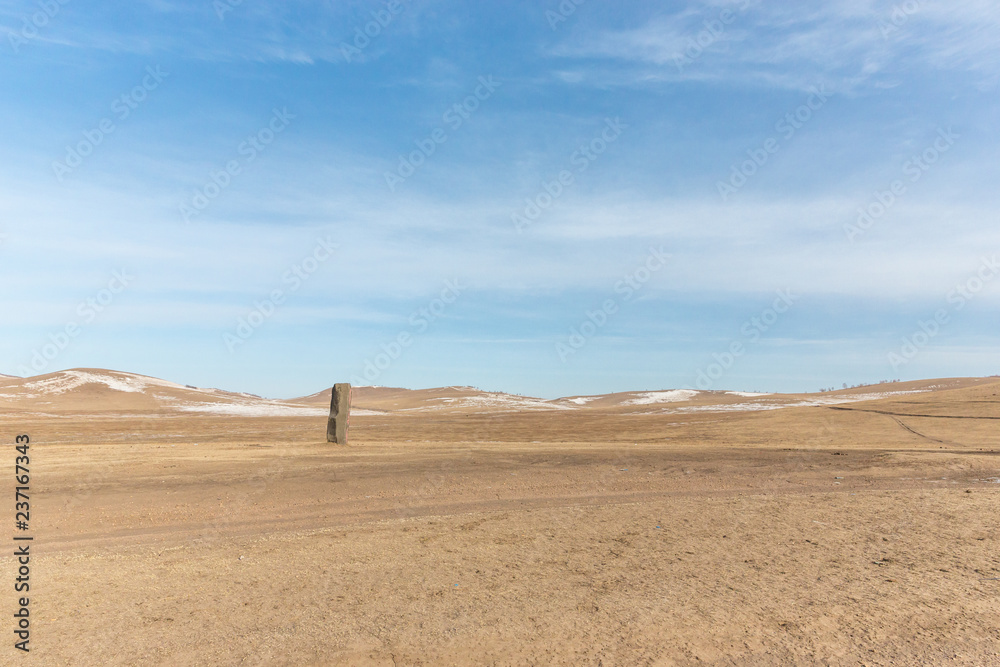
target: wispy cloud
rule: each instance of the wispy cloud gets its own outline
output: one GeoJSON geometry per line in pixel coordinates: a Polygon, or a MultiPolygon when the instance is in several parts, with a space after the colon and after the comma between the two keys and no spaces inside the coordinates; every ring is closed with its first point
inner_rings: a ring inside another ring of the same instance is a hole
{"type": "MultiPolygon", "coordinates": [[[[282,3],[149,0],[133,4],[127,8],[78,7],[71,3],[60,7],[59,17],[48,22],[33,40],[68,48],[129,54],[224,62],[254,61],[311,64],[320,61],[345,63],[343,44],[352,44],[355,34],[376,20],[374,13],[386,10],[384,5],[360,0],[332,3],[317,3],[300,0],[282,3]],[[163,22],[169,22],[172,29],[163,30],[163,22]]],[[[429,8],[429,3],[400,0],[404,9],[387,25],[378,27],[379,33],[406,34],[429,8]]],[[[0,10],[0,31],[17,34],[25,18],[39,11],[38,4],[28,0],[15,0],[0,10]]],[[[384,54],[388,46],[376,38],[360,60],[371,61],[384,54]]]]}
{"type": "Polygon", "coordinates": [[[1000,41],[1000,11],[996,4],[974,0],[953,3],[919,2],[894,4],[880,0],[837,0],[813,6],[739,0],[731,3],[704,3],[700,8],[650,16],[639,28],[603,29],[581,24],[570,37],[549,49],[549,55],[587,62],[576,69],[563,69],[559,76],[602,85],[633,85],[685,81],[704,81],[737,85],[775,86],[804,89],[822,81],[841,92],[894,84],[903,70],[918,67],[939,70],[972,72],[986,82],[995,82],[1000,69],[1000,54],[994,46],[1000,41]],[[902,4],[917,6],[915,10],[899,19],[902,4]]]}

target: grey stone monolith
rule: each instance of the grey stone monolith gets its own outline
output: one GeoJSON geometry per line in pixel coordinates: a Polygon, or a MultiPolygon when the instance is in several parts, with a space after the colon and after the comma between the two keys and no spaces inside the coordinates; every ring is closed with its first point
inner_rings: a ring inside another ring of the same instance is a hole
{"type": "Polygon", "coordinates": [[[338,383],[333,386],[329,420],[328,418],[327,442],[346,445],[350,411],[351,395],[351,385],[347,383],[338,383]]]}

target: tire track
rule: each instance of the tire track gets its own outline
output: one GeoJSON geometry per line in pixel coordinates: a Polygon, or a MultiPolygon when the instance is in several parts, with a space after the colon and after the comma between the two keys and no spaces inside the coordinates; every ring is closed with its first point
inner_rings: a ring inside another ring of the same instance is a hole
{"type": "Polygon", "coordinates": [[[883,410],[845,407],[843,406],[826,406],[830,409],[837,410],[874,413],[892,416],[909,417],[935,418],[950,419],[977,419],[1000,420],[1000,416],[972,416],[950,415],[935,415],[921,414],[901,413],[883,410]]]}
{"type": "Polygon", "coordinates": [[[891,415],[887,415],[894,421],[905,430],[917,436],[936,443],[951,445],[956,445],[959,443],[956,443],[940,440],[926,435],[915,430],[896,417],[891,415]]]}

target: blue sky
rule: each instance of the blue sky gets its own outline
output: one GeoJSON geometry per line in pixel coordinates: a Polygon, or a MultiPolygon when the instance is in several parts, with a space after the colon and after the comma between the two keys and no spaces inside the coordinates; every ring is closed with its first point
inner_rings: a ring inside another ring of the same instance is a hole
{"type": "Polygon", "coordinates": [[[3,278],[0,374],[35,374],[73,367],[108,367],[185,382],[283,397],[308,394],[336,381],[411,387],[467,385],[547,397],[677,387],[797,392],[883,379],[1000,374],[998,193],[1000,10],[995,2],[830,0],[813,7],[791,2],[616,3],[582,2],[305,2],[140,0],[120,7],[78,0],[0,3],[0,146],[0,272],[3,278]]]}

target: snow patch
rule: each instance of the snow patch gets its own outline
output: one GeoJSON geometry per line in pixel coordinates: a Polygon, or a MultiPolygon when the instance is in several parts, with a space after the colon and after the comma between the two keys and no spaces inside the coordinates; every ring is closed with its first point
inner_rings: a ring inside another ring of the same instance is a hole
{"type": "Polygon", "coordinates": [[[577,397],[573,398],[563,399],[566,401],[578,405],[584,405],[592,401],[597,400],[598,397],[577,397]]]}
{"type": "Polygon", "coordinates": [[[813,399],[801,401],[790,405],[795,407],[802,406],[816,406],[835,405],[881,399],[899,395],[904,395],[921,393],[925,393],[927,390],[907,390],[903,391],[892,391],[867,393],[826,397],[818,397],[813,399]]]}
{"type": "Polygon", "coordinates": [[[641,393],[635,398],[623,402],[622,405],[649,405],[661,403],[683,402],[689,400],[700,393],[695,390],[678,389],[674,390],[641,393]]]}
{"type": "MultiPolygon", "coordinates": [[[[688,412],[727,412],[760,411],[799,407],[818,407],[881,399],[896,395],[918,393],[924,393],[923,390],[909,390],[905,391],[871,393],[822,397],[818,397],[811,399],[786,402],[751,402],[681,407],[668,411],[669,413],[688,412]]],[[[760,396],[757,394],[748,394],[748,396],[760,396]]],[[[738,392],[726,392],[735,395],[738,392]]]]}
{"type": "MultiPolygon", "coordinates": [[[[253,417],[260,416],[328,416],[328,410],[320,408],[301,407],[274,403],[260,402],[258,403],[202,403],[179,405],[174,409],[186,412],[193,412],[224,415],[247,416],[253,417]]],[[[361,414],[361,411],[352,411],[352,414],[361,414]]]]}
{"type": "Polygon", "coordinates": [[[743,397],[758,397],[772,395],[768,393],[744,392],[738,391],[727,391],[726,394],[733,395],[743,397]]]}
{"type": "Polygon", "coordinates": [[[574,408],[545,400],[516,396],[500,393],[487,393],[479,396],[457,397],[451,397],[439,399],[449,407],[499,408],[517,410],[570,410],[574,408]]]}
{"type": "Polygon", "coordinates": [[[129,393],[140,393],[150,386],[161,386],[173,388],[184,388],[182,385],[145,376],[123,373],[114,375],[93,373],[82,371],[64,371],[53,377],[24,384],[24,388],[39,391],[44,394],[57,395],[70,391],[86,384],[103,384],[113,390],[129,393]]]}
{"type": "Polygon", "coordinates": [[[749,403],[736,403],[734,404],[726,404],[697,406],[681,407],[676,409],[676,412],[733,412],[774,410],[792,406],[783,404],[749,403]]]}

